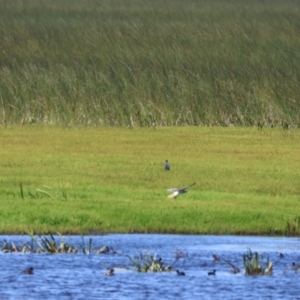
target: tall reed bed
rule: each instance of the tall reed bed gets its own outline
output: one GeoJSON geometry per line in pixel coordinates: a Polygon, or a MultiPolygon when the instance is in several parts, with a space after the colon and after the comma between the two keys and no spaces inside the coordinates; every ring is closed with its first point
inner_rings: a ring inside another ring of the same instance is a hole
{"type": "Polygon", "coordinates": [[[51,0],[6,1],[0,0],[0,34],[2,42],[0,54],[0,103],[2,124],[35,122],[66,125],[121,126],[186,125],[229,125],[250,126],[257,124],[276,126],[284,123],[290,126],[299,125],[300,31],[300,4],[296,1],[272,0],[263,1],[253,0],[226,1],[158,0],[149,1],[137,0],[51,0]]]}

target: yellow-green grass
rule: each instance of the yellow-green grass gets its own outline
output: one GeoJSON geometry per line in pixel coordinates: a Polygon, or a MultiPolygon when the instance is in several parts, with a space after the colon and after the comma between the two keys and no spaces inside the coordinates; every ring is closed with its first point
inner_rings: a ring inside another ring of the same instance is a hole
{"type": "Polygon", "coordinates": [[[260,131],[255,128],[162,127],[155,129],[93,128],[67,129],[53,127],[31,126],[14,126],[0,129],[0,206],[0,233],[24,233],[32,231],[39,233],[58,232],[62,233],[149,232],[227,234],[284,234],[287,222],[300,215],[299,203],[300,197],[300,132],[296,130],[264,129],[260,131]],[[189,192],[175,199],[167,199],[167,188],[186,185],[195,181],[196,185],[191,188],[189,192]],[[165,158],[170,161],[171,171],[167,172],[163,169],[165,158]]]}

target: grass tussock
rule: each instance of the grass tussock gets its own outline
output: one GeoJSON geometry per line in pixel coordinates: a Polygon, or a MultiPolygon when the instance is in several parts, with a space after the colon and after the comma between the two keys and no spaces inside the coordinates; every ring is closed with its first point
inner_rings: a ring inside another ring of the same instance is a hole
{"type": "Polygon", "coordinates": [[[86,0],[52,0],[7,1],[0,0],[0,33],[2,42],[0,56],[0,119],[3,125],[21,123],[58,124],[64,126],[138,126],[193,125],[250,126],[254,125],[291,128],[299,126],[299,109],[300,45],[299,32],[300,6],[298,1],[269,0],[265,1],[227,1],[157,0],[153,1],[133,0],[100,1],[86,0]]]}
{"type": "Polygon", "coordinates": [[[295,217],[293,221],[289,220],[286,222],[286,227],[285,234],[288,236],[298,236],[300,233],[299,222],[300,218],[299,217],[295,217]]]}

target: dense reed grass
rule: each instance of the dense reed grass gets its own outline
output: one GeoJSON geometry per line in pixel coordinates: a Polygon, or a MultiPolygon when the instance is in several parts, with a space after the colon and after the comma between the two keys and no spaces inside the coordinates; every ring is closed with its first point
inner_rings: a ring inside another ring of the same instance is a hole
{"type": "Polygon", "coordinates": [[[154,0],[150,1],[138,0],[50,0],[0,0],[0,32],[1,40],[0,63],[0,98],[2,124],[35,123],[59,124],[64,126],[79,125],[99,126],[103,125],[124,126],[179,125],[229,125],[251,126],[257,123],[272,126],[284,125],[291,127],[299,125],[300,31],[300,1],[271,0],[261,1],[197,0],[154,0]]]}
{"type": "Polygon", "coordinates": [[[299,234],[298,226],[295,222],[299,219],[300,135],[298,130],[268,129],[258,130],[254,128],[184,127],[132,128],[97,128],[65,129],[48,126],[26,125],[0,129],[0,233],[42,233],[143,232],[246,234],[299,234]],[[196,185],[191,188],[188,193],[180,196],[176,199],[167,199],[167,188],[184,186],[195,181],[196,185]],[[170,159],[171,171],[164,171],[164,159],[170,159]]]}

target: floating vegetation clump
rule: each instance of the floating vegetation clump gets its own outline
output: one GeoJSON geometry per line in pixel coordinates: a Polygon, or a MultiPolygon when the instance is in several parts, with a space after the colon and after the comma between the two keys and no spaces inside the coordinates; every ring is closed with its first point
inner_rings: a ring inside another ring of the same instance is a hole
{"type": "Polygon", "coordinates": [[[245,275],[271,275],[273,266],[271,262],[270,263],[269,258],[268,256],[265,263],[263,260],[263,256],[257,252],[253,252],[249,249],[247,254],[243,254],[243,259],[244,271],[245,275]]]}
{"type": "Polygon", "coordinates": [[[1,251],[5,253],[18,252],[22,252],[22,253],[26,252],[26,245],[22,246],[21,248],[16,246],[13,242],[8,242],[5,240],[4,240],[1,246],[1,251]]]}
{"type": "Polygon", "coordinates": [[[163,260],[161,258],[157,259],[149,252],[145,253],[141,253],[138,255],[133,257],[127,256],[130,260],[135,270],[139,272],[157,272],[170,271],[172,268],[164,266],[163,264],[164,264],[163,260]]]}
{"type": "Polygon", "coordinates": [[[181,258],[187,257],[187,254],[177,249],[175,255],[175,260],[172,264],[168,265],[164,265],[162,258],[157,258],[151,254],[151,252],[142,253],[142,252],[138,255],[133,257],[129,256],[127,256],[130,260],[133,266],[134,270],[138,271],[139,272],[157,272],[172,271],[174,266],[177,261],[181,258]]]}
{"type": "Polygon", "coordinates": [[[51,233],[49,237],[50,238],[44,237],[40,237],[39,241],[33,234],[29,234],[32,240],[37,246],[36,251],[32,244],[30,248],[31,252],[44,253],[53,253],[51,254],[58,253],[77,253],[78,251],[75,247],[66,243],[64,237],[63,237],[59,234],[61,238],[61,240],[59,244],[55,239],[51,233]]]}
{"type": "Polygon", "coordinates": [[[105,245],[97,249],[93,250],[92,243],[92,238],[89,239],[89,243],[87,247],[85,245],[84,239],[82,236],[82,244],[77,246],[66,243],[66,242],[64,237],[58,233],[60,237],[59,242],[51,233],[48,238],[40,236],[36,237],[33,233],[28,233],[31,239],[31,243],[25,243],[20,246],[16,246],[13,242],[8,242],[5,240],[2,242],[0,250],[5,253],[11,253],[15,252],[26,253],[26,252],[33,253],[62,254],[73,253],[78,253],[80,248],[83,254],[113,254],[118,252],[114,250],[105,245]]]}

